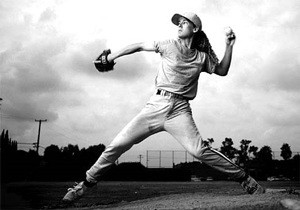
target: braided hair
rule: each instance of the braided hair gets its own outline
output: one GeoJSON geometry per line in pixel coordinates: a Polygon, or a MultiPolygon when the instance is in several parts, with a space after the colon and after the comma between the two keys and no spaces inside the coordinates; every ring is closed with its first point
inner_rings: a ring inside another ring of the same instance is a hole
{"type": "Polygon", "coordinates": [[[210,59],[213,64],[213,68],[215,68],[215,66],[219,64],[219,60],[217,56],[212,48],[211,44],[210,44],[209,40],[206,35],[202,30],[198,30],[200,31],[197,31],[194,37],[192,44],[192,48],[196,48],[199,51],[204,52],[208,54],[210,59]]]}

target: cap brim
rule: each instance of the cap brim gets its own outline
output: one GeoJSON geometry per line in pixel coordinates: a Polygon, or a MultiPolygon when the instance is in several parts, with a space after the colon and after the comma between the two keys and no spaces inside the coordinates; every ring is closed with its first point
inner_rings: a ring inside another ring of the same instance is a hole
{"type": "Polygon", "coordinates": [[[176,27],[179,23],[179,19],[182,17],[184,17],[185,19],[185,17],[181,15],[176,13],[177,14],[174,14],[171,20],[174,25],[175,23],[176,27]]]}

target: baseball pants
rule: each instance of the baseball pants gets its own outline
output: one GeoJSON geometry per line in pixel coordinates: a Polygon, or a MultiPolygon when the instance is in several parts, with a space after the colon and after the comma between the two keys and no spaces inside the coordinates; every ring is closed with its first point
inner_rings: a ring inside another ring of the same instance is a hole
{"type": "Polygon", "coordinates": [[[197,128],[192,116],[192,112],[188,100],[180,98],[174,97],[174,94],[164,95],[159,95],[155,93],[150,99],[145,106],[137,116],[131,120],[115,138],[101,155],[91,168],[86,173],[86,179],[91,183],[95,183],[99,181],[104,174],[117,159],[134,145],[139,143],[151,135],[160,132],[165,131],[172,135],[192,156],[204,163],[226,174],[230,177],[237,180],[243,179],[246,175],[244,170],[242,169],[221,153],[209,147],[203,147],[202,138],[197,128]]]}

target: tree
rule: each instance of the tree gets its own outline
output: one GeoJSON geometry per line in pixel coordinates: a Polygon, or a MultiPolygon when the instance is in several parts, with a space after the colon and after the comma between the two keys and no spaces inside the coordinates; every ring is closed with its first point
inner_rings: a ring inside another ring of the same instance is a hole
{"type": "Polygon", "coordinates": [[[62,151],[62,156],[67,159],[74,159],[79,156],[80,151],[78,145],[75,145],[75,146],[71,144],[67,145],[69,146],[63,148],[62,151]]]}
{"type": "Polygon", "coordinates": [[[299,166],[300,164],[300,154],[297,154],[293,156],[293,160],[297,162],[299,162],[299,166]]]}
{"type": "Polygon", "coordinates": [[[241,145],[240,144],[239,159],[240,163],[244,163],[248,162],[249,158],[248,153],[249,144],[251,143],[251,140],[246,140],[244,139],[240,141],[241,145]]]}
{"type": "Polygon", "coordinates": [[[1,158],[0,156],[1,164],[1,181],[5,182],[14,180],[17,176],[20,176],[19,171],[17,174],[16,172],[16,168],[18,168],[19,164],[17,147],[17,143],[16,141],[12,141],[10,137],[9,136],[8,130],[3,130],[1,135],[0,144],[0,152],[1,158]]]}
{"type": "Polygon", "coordinates": [[[253,154],[254,158],[257,158],[257,155],[258,147],[252,145],[251,147],[250,145],[249,151],[249,155],[250,157],[251,153],[253,154]]]}
{"type": "Polygon", "coordinates": [[[263,146],[257,154],[258,158],[261,163],[266,164],[270,163],[272,160],[273,153],[271,147],[267,146],[263,146]]]}
{"type": "Polygon", "coordinates": [[[2,152],[6,152],[9,153],[13,151],[16,152],[17,150],[17,141],[13,141],[9,136],[9,134],[8,130],[3,130],[1,135],[0,144],[0,148],[4,151],[2,152]]]}
{"type": "Polygon", "coordinates": [[[203,140],[203,146],[206,147],[211,147],[211,145],[214,141],[214,139],[212,138],[208,138],[207,140],[203,140]]]}
{"type": "Polygon", "coordinates": [[[222,142],[222,146],[220,148],[220,152],[224,154],[226,156],[231,159],[233,159],[237,153],[237,149],[233,147],[233,142],[231,138],[224,138],[226,139],[222,142]]]}
{"type": "Polygon", "coordinates": [[[51,145],[47,147],[46,147],[44,151],[44,158],[48,167],[52,168],[53,166],[54,168],[57,167],[60,163],[61,165],[61,155],[62,155],[61,151],[57,145],[51,145]]]}
{"type": "Polygon", "coordinates": [[[285,160],[289,160],[291,158],[292,154],[289,144],[285,143],[284,143],[281,148],[281,157],[285,160]]]}
{"type": "Polygon", "coordinates": [[[86,152],[88,155],[87,154],[87,159],[89,163],[90,164],[94,164],[94,163],[99,157],[105,149],[105,145],[101,144],[97,145],[94,145],[87,148],[86,152]]]}
{"type": "Polygon", "coordinates": [[[105,145],[101,144],[97,145],[91,146],[86,149],[84,148],[80,150],[80,159],[79,163],[80,163],[82,167],[85,171],[91,167],[99,157],[105,149],[105,145]]]}

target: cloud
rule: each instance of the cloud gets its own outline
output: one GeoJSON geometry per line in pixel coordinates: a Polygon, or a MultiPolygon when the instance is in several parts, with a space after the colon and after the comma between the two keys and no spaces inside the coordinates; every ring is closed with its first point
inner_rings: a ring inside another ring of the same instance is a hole
{"type": "MultiPolygon", "coordinates": [[[[101,143],[107,145],[122,128],[140,111],[154,91],[154,81],[159,63],[159,54],[144,52],[134,54],[116,60],[115,70],[107,73],[98,73],[92,62],[104,49],[111,48],[113,52],[134,42],[159,40],[176,34],[176,28],[170,22],[171,15],[182,10],[190,10],[198,13],[203,21],[203,25],[217,54],[221,59],[224,51],[223,27],[230,24],[236,32],[237,36],[231,68],[228,76],[224,77],[203,74],[200,78],[198,96],[191,102],[195,120],[204,138],[213,136],[217,148],[226,136],[234,139],[236,146],[241,139],[252,139],[254,144],[268,144],[276,149],[284,137],[289,135],[292,148],[300,149],[295,139],[299,139],[299,105],[300,101],[299,90],[299,47],[299,1],[276,1],[272,2],[240,1],[190,1],[188,5],[178,1],[160,1],[150,2],[130,1],[137,6],[132,11],[127,2],[109,1],[105,3],[107,9],[99,14],[99,1],[51,1],[17,1],[9,0],[0,2],[0,38],[1,98],[2,96],[1,115],[3,119],[3,128],[8,129],[13,138],[21,142],[30,142],[36,138],[37,126],[35,119],[48,119],[48,123],[43,123],[43,145],[56,144],[63,146],[73,142],[83,146],[101,143]],[[117,3],[120,9],[113,7],[117,3]]],[[[168,134],[159,134],[137,147],[139,150],[154,149],[181,149],[168,134]]]]}
{"type": "Polygon", "coordinates": [[[49,7],[45,9],[40,16],[39,21],[39,22],[43,23],[48,22],[52,20],[55,20],[56,18],[56,16],[55,9],[51,7],[49,7]]]}
{"type": "MultiPolygon", "coordinates": [[[[0,28],[6,32],[5,39],[6,43],[1,47],[5,49],[0,53],[1,79],[1,92],[3,99],[3,116],[9,119],[6,122],[7,127],[13,127],[16,123],[20,129],[11,129],[11,134],[22,135],[31,127],[31,122],[35,119],[46,119],[54,121],[58,119],[59,116],[55,108],[58,101],[63,102],[65,98],[64,94],[68,92],[76,92],[81,90],[77,87],[75,88],[64,78],[59,73],[63,69],[56,69],[53,65],[53,60],[66,51],[68,41],[64,36],[60,36],[53,28],[44,28],[38,21],[34,26],[29,16],[23,16],[24,18],[11,20],[10,25],[14,25],[18,28],[14,30],[8,30],[9,26],[9,21],[3,21],[0,28]],[[19,30],[23,33],[18,34],[19,30]],[[12,41],[16,39],[16,43],[12,41]]],[[[43,13],[40,20],[44,22],[50,21],[53,14],[49,9],[47,13],[43,13]]],[[[10,13],[16,13],[12,9],[10,13]]]]}

